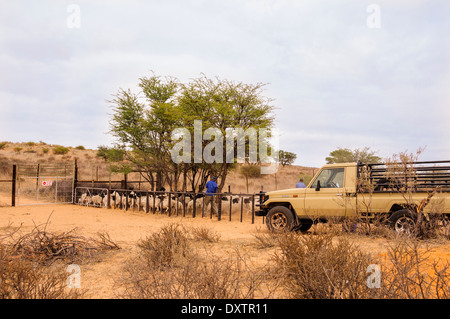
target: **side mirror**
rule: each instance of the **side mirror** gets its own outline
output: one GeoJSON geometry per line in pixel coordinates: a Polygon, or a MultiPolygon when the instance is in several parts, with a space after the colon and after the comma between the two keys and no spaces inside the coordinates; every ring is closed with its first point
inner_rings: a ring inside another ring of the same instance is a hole
{"type": "Polygon", "coordinates": [[[316,186],[315,191],[320,191],[321,185],[320,184],[320,180],[318,180],[316,186]]]}

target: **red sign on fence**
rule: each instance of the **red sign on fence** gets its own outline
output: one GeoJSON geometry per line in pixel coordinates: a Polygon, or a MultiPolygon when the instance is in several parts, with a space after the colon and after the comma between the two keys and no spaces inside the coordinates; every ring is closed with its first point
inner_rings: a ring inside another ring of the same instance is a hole
{"type": "Polygon", "coordinates": [[[52,181],[42,181],[42,186],[52,186],[52,181]]]}

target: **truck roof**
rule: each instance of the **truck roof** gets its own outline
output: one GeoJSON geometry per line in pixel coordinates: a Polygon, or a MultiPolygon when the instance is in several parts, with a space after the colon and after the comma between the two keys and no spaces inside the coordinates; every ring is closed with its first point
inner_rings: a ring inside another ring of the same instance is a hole
{"type": "Polygon", "coordinates": [[[327,167],[348,167],[357,166],[357,163],[355,162],[350,162],[346,163],[341,163],[327,164],[323,165],[322,168],[327,167]]]}

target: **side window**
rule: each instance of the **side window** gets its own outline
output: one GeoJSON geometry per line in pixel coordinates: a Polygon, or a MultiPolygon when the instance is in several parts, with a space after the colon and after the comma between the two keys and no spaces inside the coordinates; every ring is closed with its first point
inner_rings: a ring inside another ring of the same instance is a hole
{"type": "Polygon", "coordinates": [[[342,188],[344,183],[344,168],[336,168],[334,169],[324,169],[319,175],[313,183],[312,182],[311,188],[316,188],[318,180],[320,183],[321,188],[342,188]]]}

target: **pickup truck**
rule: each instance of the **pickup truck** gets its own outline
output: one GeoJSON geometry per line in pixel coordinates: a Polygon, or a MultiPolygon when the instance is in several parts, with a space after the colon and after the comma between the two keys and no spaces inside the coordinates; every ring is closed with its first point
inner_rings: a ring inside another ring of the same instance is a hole
{"type": "Polygon", "coordinates": [[[314,223],[335,220],[351,219],[357,221],[372,222],[376,220],[382,220],[392,227],[398,232],[409,231],[415,226],[419,213],[429,216],[433,214],[444,214],[443,217],[450,217],[450,161],[434,161],[432,162],[421,162],[407,163],[408,168],[400,169],[394,170],[387,164],[375,164],[351,163],[327,164],[319,170],[305,188],[298,188],[272,191],[260,194],[260,210],[254,213],[258,216],[265,216],[266,224],[270,231],[291,230],[307,231],[314,223]]]}

